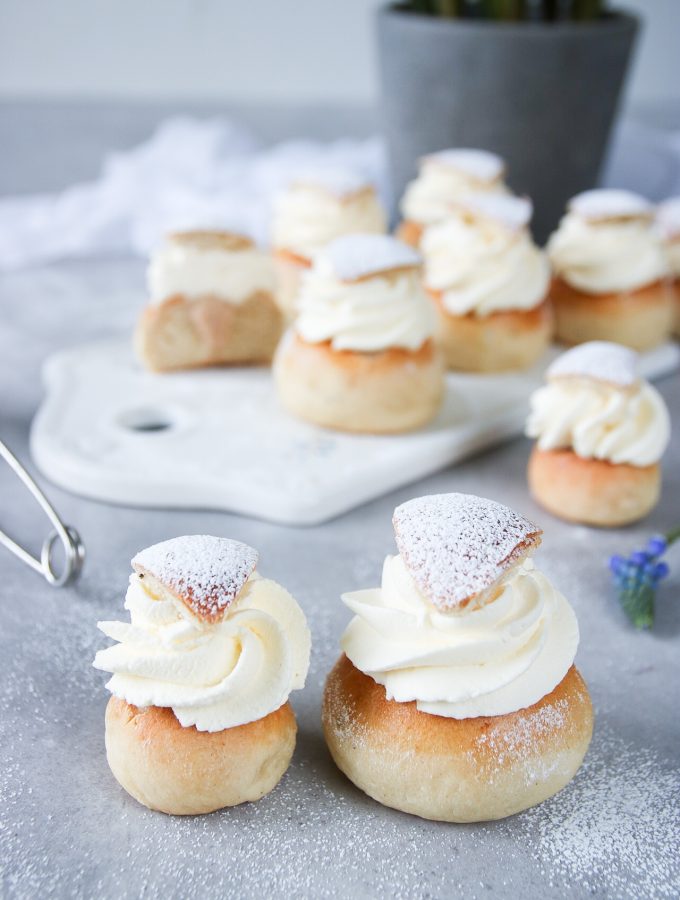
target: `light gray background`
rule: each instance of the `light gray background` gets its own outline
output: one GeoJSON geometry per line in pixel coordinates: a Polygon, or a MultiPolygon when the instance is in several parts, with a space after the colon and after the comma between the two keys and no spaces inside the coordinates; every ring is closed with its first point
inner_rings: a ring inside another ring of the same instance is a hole
{"type": "MultiPolygon", "coordinates": [[[[375,102],[377,86],[373,54],[372,14],[379,0],[131,0],[2,0],[0,7],[0,97],[71,97],[147,99],[187,98],[255,102],[347,104],[370,106],[375,102]]],[[[629,0],[611,4],[644,13],[647,21],[628,97],[634,106],[667,106],[680,98],[680,4],[675,0],[629,0]]]]}

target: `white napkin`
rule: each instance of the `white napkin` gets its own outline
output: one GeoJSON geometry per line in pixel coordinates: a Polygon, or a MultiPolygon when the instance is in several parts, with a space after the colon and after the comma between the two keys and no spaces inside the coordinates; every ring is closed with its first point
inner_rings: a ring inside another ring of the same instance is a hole
{"type": "Polygon", "coordinates": [[[382,143],[377,138],[363,141],[343,140],[326,144],[309,141],[293,141],[262,149],[248,130],[226,119],[195,120],[175,117],[162,124],[148,141],[129,151],[109,155],[98,181],[69,188],[60,194],[0,199],[0,268],[9,269],[52,262],[60,259],[135,253],[146,256],[166,231],[179,228],[221,226],[243,231],[262,244],[267,244],[272,196],[298,173],[310,167],[329,165],[347,167],[363,174],[385,195],[382,143]]]}

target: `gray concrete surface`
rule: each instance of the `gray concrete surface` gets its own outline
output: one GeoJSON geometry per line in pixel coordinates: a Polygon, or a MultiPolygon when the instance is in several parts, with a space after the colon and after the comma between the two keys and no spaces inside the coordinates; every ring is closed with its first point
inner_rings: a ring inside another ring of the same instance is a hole
{"type": "MultiPolygon", "coordinates": [[[[538,509],[527,496],[524,473],[529,445],[522,439],[399,491],[317,528],[287,528],[219,513],[126,509],[84,500],[45,485],[62,516],[80,530],[89,552],[82,580],[74,587],[57,592],[0,549],[0,895],[7,897],[485,897],[530,898],[593,897],[672,897],[680,895],[678,796],[680,785],[677,685],[680,632],[680,547],[672,555],[674,574],[660,591],[657,623],[652,633],[635,634],[615,604],[605,566],[609,553],[627,551],[680,520],[680,375],[660,384],[675,420],[672,446],[665,460],[663,501],[646,522],[622,531],[597,531],[563,524],[538,509]],[[377,584],[384,555],[394,550],[390,521],[393,506],[413,495],[450,490],[477,492],[515,507],[545,527],[545,539],[536,561],[574,604],[582,631],[577,661],[591,688],[597,716],[595,737],[585,765],[570,787],[537,809],[502,822],[465,827],[430,823],[380,807],[353,787],[335,769],[324,746],[318,718],[323,681],[338,652],[338,638],[349,616],[339,599],[340,592],[377,584]],[[294,763],[278,788],[262,801],[202,818],[174,819],[144,810],[119,788],[108,770],[103,749],[104,675],[90,667],[95,650],[107,643],[94,623],[121,614],[131,555],[140,548],[173,535],[199,532],[236,537],[260,549],[262,572],[280,581],[298,598],[309,619],[315,645],[307,688],[292,697],[300,728],[294,763]]],[[[27,462],[29,423],[41,399],[40,366],[50,352],[97,337],[129,332],[142,297],[142,266],[135,262],[94,262],[0,275],[0,436],[27,462]]],[[[0,526],[38,550],[46,523],[22,487],[0,468],[0,526]]]]}

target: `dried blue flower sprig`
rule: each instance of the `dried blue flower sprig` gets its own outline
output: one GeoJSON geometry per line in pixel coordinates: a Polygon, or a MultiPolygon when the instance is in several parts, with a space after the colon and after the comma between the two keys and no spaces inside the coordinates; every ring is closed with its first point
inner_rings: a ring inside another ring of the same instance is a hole
{"type": "Polygon", "coordinates": [[[627,557],[615,555],[610,558],[609,564],[619,601],[626,614],[634,626],[639,629],[649,628],[653,625],[656,591],[659,582],[669,575],[669,565],[661,559],[669,547],[680,538],[680,525],[664,535],[658,535],[651,538],[644,549],[635,551],[627,557]]]}

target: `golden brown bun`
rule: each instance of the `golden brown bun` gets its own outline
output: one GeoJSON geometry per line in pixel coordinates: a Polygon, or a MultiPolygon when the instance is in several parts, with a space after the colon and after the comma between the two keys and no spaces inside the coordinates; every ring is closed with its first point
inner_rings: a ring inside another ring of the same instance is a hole
{"type": "Polygon", "coordinates": [[[673,322],[673,303],[672,290],[668,282],[661,281],[629,293],[616,293],[592,295],[577,290],[559,278],[553,278],[550,294],[555,318],[555,339],[563,343],[572,345],[594,340],[604,340],[622,344],[639,351],[651,349],[668,338],[671,334],[673,322]]]}
{"type": "Polygon", "coordinates": [[[400,240],[416,248],[419,248],[422,236],[425,229],[423,225],[411,220],[403,220],[396,229],[395,236],[400,240]]]}
{"type": "Polygon", "coordinates": [[[545,302],[530,310],[515,310],[493,313],[484,317],[471,314],[462,316],[452,315],[443,305],[441,292],[429,291],[437,306],[439,322],[438,338],[444,352],[448,369],[483,373],[526,369],[535,363],[545,352],[551,339],[553,322],[549,304],[545,302]]]}
{"type": "Polygon", "coordinates": [[[414,702],[387,701],[384,688],[354,667],[343,655],[327,678],[322,715],[326,742],[337,765],[358,788],[385,805],[429,819],[454,822],[469,822],[501,819],[537,804],[561,790],[575,775],[591,741],[594,714],[586,685],[573,665],[559,685],[534,706],[507,715],[456,720],[420,712],[414,702]]]}
{"type": "Polygon", "coordinates": [[[566,520],[595,526],[614,527],[629,524],[645,517],[658,502],[661,482],[661,470],[658,464],[640,467],[580,457],[571,450],[542,451],[535,446],[531,454],[528,466],[528,478],[531,494],[541,505],[556,516],[566,520]]]}
{"type": "Polygon", "coordinates": [[[334,350],[329,342],[310,344],[291,331],[280,344],[274,362],[274,375],[279,395],[283,404],[292,414],[321,426],[343,431],[370,433],[395,433],[413,430],[425,424],[435,416],[442,402],[444,391],[443,363],[432,341],[428,341],[417,351],[395,348],[373,353],[334,350]]]}
{"type": "Polygon", "coordinates": [[[176,815],[190,815],[206,813],[225,807],[259,799],[276,786],[288,767],[294,750],[297,727],[294,713],[288,703],[260,720],[214,733],[200,732],[194,727],[182,727],[171,709],[156,707],[138,708],[112,696],[107,706],[105,739],[108,762],[114,777],[129,794],[148,808],[176,815]]]}
{"type": "Polygon", "coordinates": [[[152,371],[165,371],[227,364],[268,363],[271,359],[283,329],[282,316],[271,296],[264,292],[257,292],[241,303],[233,304],[212,295],[189,299],[182,295],[172,297],[157,305],[149,305],[142,314],[135,336],[136,352],[142,363],[152,371]]]}
{"type": "Polygon", "coordinates": [[[295,318],[299,291],[303,273],[311,267],[311,260],[284,249],[277,249],[274,253],[274,266],[276,281],[276,301],[286,321],[290,322],[295,318]]]}

